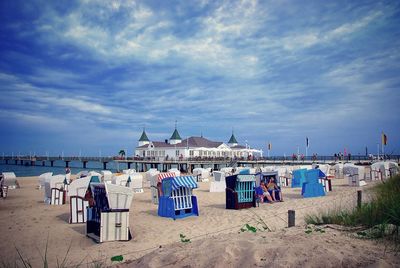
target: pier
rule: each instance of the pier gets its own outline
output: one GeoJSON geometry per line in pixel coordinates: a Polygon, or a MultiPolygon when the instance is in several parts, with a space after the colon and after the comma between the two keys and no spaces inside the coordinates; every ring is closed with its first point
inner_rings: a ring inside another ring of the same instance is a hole
{"type": "MultiPolygon", "coordinates": [[[[0,158],[4,164],[9,165],[42,166],[48,166],[53,167],[56,161],[64,162],[63,167],[69,167],[72,161],[81,162],[81,167],[86,169],[89,162],[98,162],[102,163],[102,168],[106,171],[108,163],[115,162],[118,167],[125,165],[128,169],[133,168],[140,172],[145,172],[150,168],[154,168],[162,171],[166,171],[172,168],[175,168],[181,171],[191,173],[193,169],[199,167],[204,168],[208,167],[214,170],[218,170],[223,167],[252,167],[254,168],[275,165],[311,165],[315,163],[327,164],[333,164],[337,162],[349,162],[362,165],[370,165],[374,160],[364,156],[352,156],[352,158],[338,159],[331,156],[305,157],[302,159],[293,159],[290,157],[267,157],[254,159],[209,158],[192,158],[182,159],[148,158],[128,157],[124,158],[118,157],[59,157],[37,156],[33,157],[27,156],[4,156],[0,158]]],[[[400,155],[395,155],[387,158],[386,160],[391,160],[400,163],[400,155]]]]}

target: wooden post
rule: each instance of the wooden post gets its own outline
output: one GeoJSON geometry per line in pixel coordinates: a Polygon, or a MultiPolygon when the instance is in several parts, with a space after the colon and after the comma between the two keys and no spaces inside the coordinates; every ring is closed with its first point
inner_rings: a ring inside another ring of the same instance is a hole
{"type": "Polygon", "coordinates": [[[359,209],[361,208],[362,200],[362,192],[363,191],[359,190],[357,192],[357,208],[359,209]]]}
{"type": "Polygon", "coordinates": [[[288,210],[288,227],[292,227],[295,226],[295,211],[293,210],[288,210]]]}

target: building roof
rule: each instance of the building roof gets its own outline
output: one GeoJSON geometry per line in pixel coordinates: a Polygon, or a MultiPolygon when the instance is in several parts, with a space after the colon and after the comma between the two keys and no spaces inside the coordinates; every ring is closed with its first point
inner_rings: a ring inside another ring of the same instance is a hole
{"type": "Polygon", "coordinates": [[[175,129],[170,139],[171,140],[182,140],[176,128],[175,129]]]}
{"type": "MultiPolygon", "coordinates": [[[[150,147],[152,143],[155,149],[156,148],[174,148],[178,147],[180,148],[184,147],[197,148],[201,147],[208,148],[216,148],[222,144],[224,143],[222,142],[211,141],[205,138],[201,137],[188,137],[190,138],[181,141],[181,142],[174,145],[165,142],[153,141],[150,143],[150,147]]],[[[148,148],[149,145],[143,145],[136,148],[138,148],[145,149],[143,148],[148,148]]]]}
{"type": "Polygon", "coordinates": [[[228,144],[235,144],[236,143],[237,144],[238,143],[233,133],[232,134],[228,142],[228,144]]]}
{"type": "Polygon", "coordinates": [[[199,147],[212,148],[216,148],[222,144],[224,143],[222,142],[211,141],[203,137],[189,137],[188,139],[182,140],[182,142],[178,144],[177,145],[177,146],[184,147],[199,147]]]}
{"type": "Polygon", "coordinates": [[[146,134],[145,130],[143,130],[142,134],[139,140],[140,141],[149,141],[149,140],[146,134]]]}
{"type": "Polygon", "coordinates": [[[143,145],[136,148],[147,148],[152,145],[155,147],[153,148],[167,148],[165,147],[171,148],[176,147],[176,145],[172,145],[168,143],[164,142],[157,141],[153,141],[149,144],[151,145],[147,144],[143,145]]]}
{"type": "Polygon", "coordinates": [[[240,145],[236,145],[231,147],[233,149],[246,149],[246,146],[240,145]]]}

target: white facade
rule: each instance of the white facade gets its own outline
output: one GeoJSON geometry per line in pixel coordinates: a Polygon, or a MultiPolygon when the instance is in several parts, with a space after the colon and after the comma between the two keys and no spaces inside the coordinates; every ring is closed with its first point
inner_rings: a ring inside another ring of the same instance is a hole
{"type": "Polygon", "coordinates": [[[136,148],[135,152],[135,156],[148,158],[153,158],[159,160],[168,159],[172,160],[176,160],[190,158],[247,158],[250,156],[261,156],[261,150],[253,149],[242,146],[237,148],[231,147],[224,143],[222,143],[218,146],[214,147],[184,146],[184,142],[176,144],[167,143],[163,146],[161,142],[150,142],[145,146],[140,146],[136,148]]]}

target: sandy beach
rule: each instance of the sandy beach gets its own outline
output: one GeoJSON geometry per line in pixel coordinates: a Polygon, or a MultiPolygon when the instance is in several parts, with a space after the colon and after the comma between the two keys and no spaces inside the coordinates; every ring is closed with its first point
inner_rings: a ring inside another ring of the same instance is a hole
{"type": "MultiPolygon", "coordinates": [[[[38,177],[17,178],[22,188],[9,191],[8,197],[0,202],[0,223],[1,227],[0,256],[3,264],[14,264],[18,258],[16,247],[34,268],[43,266],[42,258],[47,243],[48,248],[47,257],[50,264],[61,262],[67,253],[67,266],[81,264],[85,267],[97,261],[111,266],[111,256],[122,255],[127,262],[121,266],[158,267],[162,266],[221,267],[225,266],[234,267],[264,266],[283,267],[295,267],[299,266],[312,267],[352,267],[356,266],[387,267],[400,265],[400,258],[389,252],[384,253],[385,247],[374,241],[357,239],[331,228],[326,228],[324,233],[314,231],[310,234],[305,233],[304,216],[310,213],[337,208],[352,208],[356,203],[357,192],[360,188],[347,186],[344,180],[337,179],[333,180],[333,192],[329,192],[326,197],[303,199],[300,194],[301,189],[283,188],[285,202],[270,204],[261,204],[256,208],[241,210],[225,210],[225,193],[209,193],[209,183],[201,182],[194,193],[198,198],[200,216],[176,220],[157,216],[157,206],[150,202],[150,189],[147,184],[143,193],[135,194],[130,211],[130,227],[133,239],[127,242],[107,242],[99,244],[85,236],[85,224],[68,224],[69,212],[69,203],[61,206],[52,206],[43,204],[43,190],[36,189],[38,177]],[[264,222],[272,232],[260,231],[253,233],[239,231],[246,223],[262,229],[264,222]],[[296,211],[296,228],[287,228],[287,213],[288,209],[296,211]],[[180,233],[190,240],[189,244],[180,241],[180,233]]],[[[364,199],[369,197],[364,186],[364,199]]]]}

